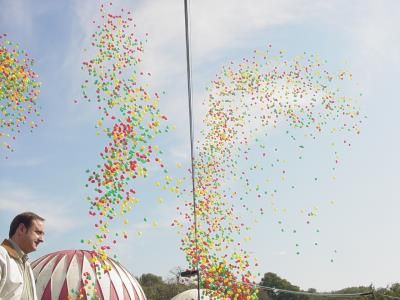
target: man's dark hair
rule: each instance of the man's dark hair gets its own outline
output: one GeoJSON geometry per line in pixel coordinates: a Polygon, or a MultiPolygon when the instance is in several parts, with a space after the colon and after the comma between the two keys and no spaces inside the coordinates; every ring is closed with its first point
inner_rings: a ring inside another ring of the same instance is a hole
{"type": "Polygon", "coordinates": [[[21,223],[28,229],[29,229],[32,224],[32,220],[37,220],[44,221],[45,219],[36,214],[32,212],[25,212],[16,216],[10,224],[9,237],[10,239],[14,235],[18,227],[21,223]]]}

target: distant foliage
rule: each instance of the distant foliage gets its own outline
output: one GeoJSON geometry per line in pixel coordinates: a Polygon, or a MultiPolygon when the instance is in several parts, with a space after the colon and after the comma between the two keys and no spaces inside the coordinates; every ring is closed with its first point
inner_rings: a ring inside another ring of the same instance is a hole
{"type": "Polygon", "coordinates": [[[177,282],[167,282],[163,281],[162,277],[150,273],[148,274],[143,274],[138,280],[145,293],[147,300],[169,300],[175,296],[187,290],[195,288],[195,285],[189,285],[181,284],[177,282]]]}
{"type": "MultiPolygon", "coordinates": [[[[314,295],[301,295],[278,292],[279,289],[299,292],[320,293],[314,288],[310,288],[307,290],[302,290],[297,286],[285,279],[272,272],[265,273],[259,284],[263,286],[278,289],[275,291],[260,289],[258,294],[259,300],[330,300],[345,299],[347,298],[330,297],[314,295]]],[[[179,283],[178,277],[165,281],[159,276],[150,273],[148,274],[143,274],[138,280],[144,291],[148,300],[169,300],[175,296],[187,290],[196,288],[195,284],[188,285],[179,283]]],[[[384,288],[376,288],[372,285],[368,286],[348,287],[335,291],[331,291],[332,294],[349,294],[364,293],[372,291],[374,292],[374,297],[370,296],[353,297],[348,299],[355,300],[366,300],[368,299],[381,300],[400,299],[400,283],[395,283],[384,288]]]]}
{"type": "MultiPolygon", "coordinates": [[[[321,293],[314,288],[310,288],[306,291],[301,290],[298,286],[292,284],[287,280],[278,276],[277,274],[269,272],[264,274],[264,276],[261,280],[260,285],[271,288],[276,288],[276,291],[259,289],[259,300],[327,300],[340,299],[337,297],[332,297],[313,295],[301,295],[279,292],[278,289],[292,291],[314,293],[321,293]]],[[[367,293],[372,291],[374,295],[355,297],[348,298],[355,300],[364,300],[368,299],[381,300],[396,299],[400,299],[400,283],[395,283],[385,288],[376,288],[372,285],[368,286],[349,287],[334,291],[328,292],[334,294],[348,294],[367,293]]],[[[342,297],[341,299],[346,299],[342,297]]]]}

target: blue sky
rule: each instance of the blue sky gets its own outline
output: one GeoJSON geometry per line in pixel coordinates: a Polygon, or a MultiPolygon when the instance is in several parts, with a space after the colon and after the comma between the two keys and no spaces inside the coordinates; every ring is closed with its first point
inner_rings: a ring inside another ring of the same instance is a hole
{"type": "MultiPolygon", "coordinates": [[[[286,209],[288,213],[267,213],[254,224],[255,216],[243,213],[243,217],[252,225],[251,240],[246,246],[260,262],[259,272],[274,272],[304,289],[312,287],[325,291],[356,285],[384,286],[399,280],[398,272],[400,243],[398,237],[400,203],[397,191],[400,145],[397,137],[399,102],[397,98],[398,79],[400,74],[400,3],[396,1],[253,1],[249,4],[236,0],[206,1],[191,2],[191,18],[195,137],[199,137],[204,109],[200,104],[206,95],[205,88],[222,66],[248,56],[256,49],[264,50],[271,43],[275,49],[284,49],[290,57],[304,52],[318,54],[328,61],[327,68],[334,70],[344,66],[353,73],[354,90],[362,90],[361,112],[367,116],[360,136],[352,139],[352,147],[341,154],[341,163],[336,173],[337,179],[334,183],[323,178],[329,178],[330,168],[322,143],[308,151],[307,167],[293,165],[300,188],[294,192],[283,190],[276,202],[280,209],[286,209]],[[304,225],[304,218],[299,211],[302,207],[309,208],[317,207],[319,213],[314,227],[304,225]],[[318,184],[306,180],[315,172],[322,178],[318,184]],[[300,232],[296,237],[288,233],[293,227],[300,232]],[[296,254],[296,242],[301,246],[300,256],[296,254]],[[321,229],[316,237],[315,228],[321,229]]],[[[80,67],[93,30],[92,20],[98,18],[98,1],[54,1],[0,0],[0,33],[7,33],[10,40],[17,42],[35,59],[34,69],[39,75],[42,86],[39,98],[44,122],[33,133],[23,132],[14,144],[16,151],[0,162],[0,220],[1,236],[7,236],[9,222],[16,213],[26,210],[36,211],[46,218],[46,243],[31,257],[36,258],[48,252],[64,249],[81,248],[80,239],[88,237],[93,231],[93,219],[88,218],[85,194],[86,169],[95,167],[105,139],[96,135],[94,125],[98,115],[94,107],[84,102],[74,103],[80,96],[80,85],[85,76],[80,67]]],[[[181,176],[189,164],[190,151],[187,107],[183,1],[115,1],[113,5],[133,10],[139,36],[149,32],[142,69],[152,73],[150,84],[153,91],[166,91],[160,100],[161,109],[177,128],[159,142],[171,167],[180,161],[182,169],[171,168],[172,175],[181,176]]],[[[181,203],[170,194],[160,192],[150,181],[143,183],[142,201],[129,216],[131,237],[117,248],[121,262],[136,275],[149,272],[168,277],[170,268],[185,266],[183,253],[178,250],[180,237],[169,225],[175,216],[175,207],[181,203]],[[160,225],[155,229],[142,221],[144,217],[157,221],[160,225]],[[158,196],[165,199],[164,204],[156,204],[158,196]]],[[[270,142],[287,150],[284,155],[288,160],[292,154],[290,143],[277,131],[270,142]]],[[[248,206],[255,204],[249,199],[248,206]]]]}

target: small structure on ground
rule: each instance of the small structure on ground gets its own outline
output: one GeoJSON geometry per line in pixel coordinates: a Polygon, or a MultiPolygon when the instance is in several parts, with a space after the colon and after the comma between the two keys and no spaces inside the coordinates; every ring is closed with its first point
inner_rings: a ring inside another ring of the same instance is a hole
{"type": "MultiPolygon", "coordinates": [[[[192,290],[188,290],[181,293],[172,298],[171,300],[198,300],[198,290],[196,289],[190,289],[192,290]]],[[[209,297],[205,295],[204,290],[200,290],[200,300],[207,300],[211,299],[209,297]]]]}

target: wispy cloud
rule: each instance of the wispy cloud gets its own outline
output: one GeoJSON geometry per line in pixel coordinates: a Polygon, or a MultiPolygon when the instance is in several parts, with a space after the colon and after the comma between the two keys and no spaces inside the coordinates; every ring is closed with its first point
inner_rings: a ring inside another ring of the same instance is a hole
{"type": "Polygon", "coordinates": [[[283,256],[287,255],[287,252],[284,250],[280,250],[282,251],[279,251],[272,253],[272,255],[277,256],[283,256]]]}
{"type": "Polygon", "coordinates": [[[18,168],[31,167],[35,167],[39,166],[43,163],[43,159],[35,158],[27,158],[29,159],[11,160],[10,160],[4,163],[5,164],[8,166],[18,168]]]}
{"type": "Polygon", "coordinates": [[[398,28],[400,24],[400,2],[396,1],[389,1],[392,5],[385,5],[382,3],[378,3],[375,1],[368,1],[367,3],[363,3],[362,12],[359,18],[353,20],[352,33],[354,38],[358,45],[357,49],[364,58],[368,57],[368,62],[377,63],[381,65],[385,62],[391,62],[391,64],[400,65],[400,37],[398,28]],[[392,6],[397,6],[397,9],[392,6]]]}
{"type": "Polygon", "coordinates": [[[47,230],[56,233],[63,233],[80,226],[81,222],[74,218],[74,213],[71,207],[65,204],[65,202],[55,198],[51,199],[47,196],[40,195],[36,192],[29,189],[10,182],[4,182],[0,182],[0,212],[15,215],[24,211],[32,211],[39,214],[46,219],[46,226],[47,230]]]}
{"type": "MultiPolygon", "coordinates": [[[[314,1],[267,1],[259,0],[250,2],[245,4],[241,0],[223,1],[218,1],[206,0],[192,3],[191,15],[192,21],[192,39],[193,47],[200,64],[210,53],[217,51],[225,50],[226,47],[249,47],[242,42],[250,33],[254,34],[259,30],[274,26],[298,22],[305,18],[317,14],[321,6],[314,1]]],[[[267,43],[267,36],[265,40],[267,43]]]]}
{"type": "MultiPolygon", "coordinates": [[[[7,10],[0,9],[0,20],[5,23],[12,22],[16,26],[20,27],[20,31],[21,30],[27,35],[31,32],[33,21],[33,16],[31,7],[30,3],[22,0],[17,0],[13,1],[7,1],[7,10]]],[[[3,6],[5,1],[0,1],[0,6],[3,6]]]]}
{"type": "Polygon", "coordinates": [[[9,24],[13,24],[13,31],[19,30],[18,31],[22,36],[23,34],[24,41],[29,40],[34,38],[34,32],[36,23],[35,19],[40,17],[53,9],[57,4],[53,1],[45,0],[39,5],[33,2],[24,0],[16,0],[10,1],[4,0],[0,0],[0,7],[5,7],[8,9],[0,9],[0,23],[9,24]]]}

